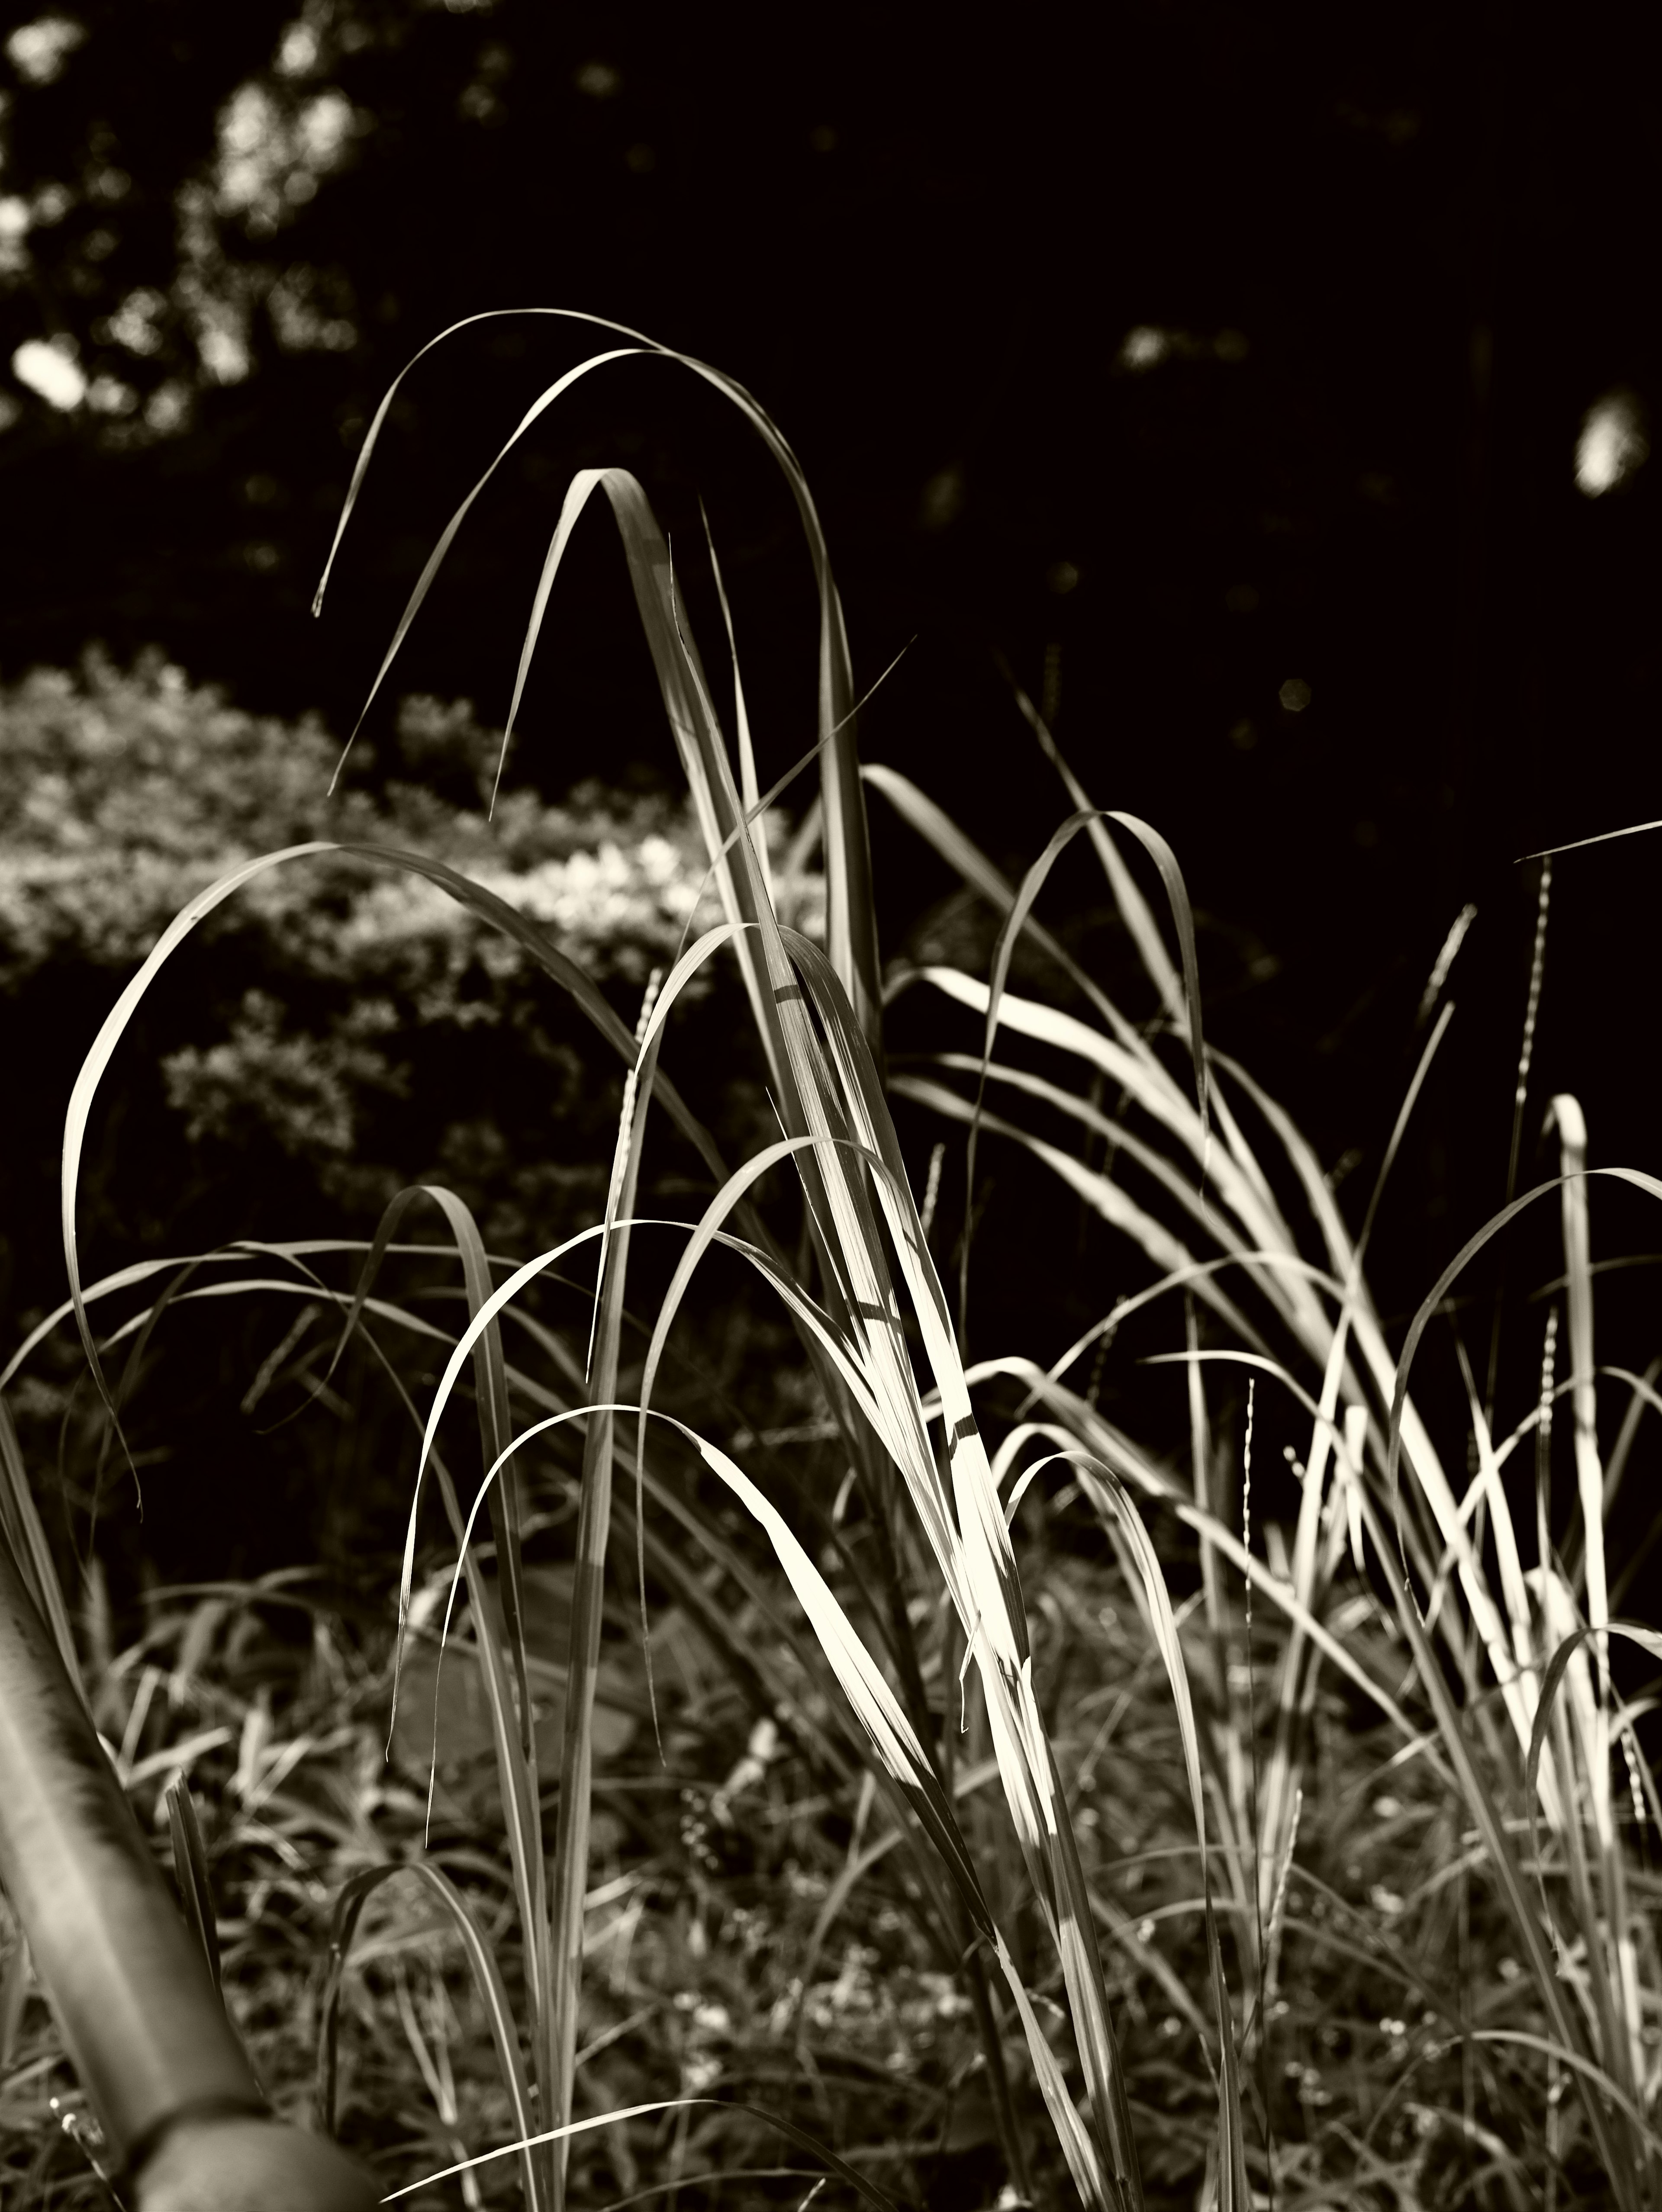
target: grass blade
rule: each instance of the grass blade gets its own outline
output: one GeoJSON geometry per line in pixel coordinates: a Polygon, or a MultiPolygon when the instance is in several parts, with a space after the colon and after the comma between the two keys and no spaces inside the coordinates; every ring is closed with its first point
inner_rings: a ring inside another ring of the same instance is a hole
{"type": "Polygon", "coordinates": [[[216,1909],[202,1836],[187,1783],[180,1773],[168,1784],[166,1793],[175,1874],[187,1922],[202,1950],[216,1990],[222,1990],[216,1909]]]}

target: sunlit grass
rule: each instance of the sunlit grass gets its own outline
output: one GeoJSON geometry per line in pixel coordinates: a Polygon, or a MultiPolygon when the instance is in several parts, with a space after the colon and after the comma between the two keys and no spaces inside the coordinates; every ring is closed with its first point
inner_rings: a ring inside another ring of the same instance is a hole
{"type": "MultiPolygon", "coordinates": [[[[724,917],[651,983],[633,1026],[539,924],[460,872],[414,854],[318,840],[241,864],[191,902],[116,1002],[70,1100],[62,1202],[70,1297],[0,1372],[3,1389],[49,1329],[73,1317],[117,1445],[124,1392],[151,1333],[206,1296],[269,1299],[286,1414],[322,1418],[350,1344],[366,1342],[407,1423],[412,1498],[386,1620],[348,1634],[320,1607],[305,1650],[270,1641],[271,1607],[307,1605],[305,1588],[154,1597],[138,1643],[82,1652],[94,1713],[211,1950],[265,2088],[338,2130],[406,2202],[717,2203],[825,2202],[1220,2205],[1657,2204],[1662,1984],[1645,1828],[1657,1796],[1609,1663],[1611,1637],[1662,1642],[1611,1617],[1604,1516],[1622,1468],[1602,1455],[1596,1382],[1658,1406],[1650,1379],[1596,1367],[1586,1127],[1574,1098],[1551,1102],[1561,1168],[1454,1255],[1398,1342],[1374,1308],[1364,1266],[1404,1133],[1452,1015],[1431,1027],[1359,1231],[1352,1232],[1297,1125],[1239,1063],[1208,1045],[1178,824],[1101,811],[1020,693],[1066,815],[1021,884],[1008,882],[928,793],[855,753],[855,692],[836,591],[807,481],[776,426],[731,379],[685,362],[739,408],[782,465],[807,532],[821,607],[818,767],[830,920],[823,948],[779,922],[758,819],[766,804],[737,682],[736,769],[647,495],[622,469],[578,474],[536,586],[514,707],[578,514],[606,492],[724,917]],[[605,1216],[551,1253],[493,1255],[462,1201],[435,1185],[400,1194],[367,1251],[341,1240],[206,1254],[172,1273],[83,1283],[76,1226],[80,1158],[130,1018],[200,919],[262,873],[332,852],[421,876],[508,936],[589,1018],[624,1078],[605,1216]],[[1141,1255],[1141,1276],[1072,1347],[966,1345],[976,1253],[938,1254],[889,1110],[893,1099],[932,1116],[969,1194],[977,1147],[1019,1146],[1055,1176],[1056,1222],[1034,1224],[1029,1265],[1065,1267],[1081,1200],[1141,1255]],[[1491,1413],[1458,1339],[1470,1422],[1434,1436],[1410,1389],[1420,1362],[1451,1356],[1443,1304],[1470,1261],[1525,1206],[1557,1202],[1565,1264],[1538,1401],[1491,1413]],[[868,783],[1001,916],[990,970],[879,970],[863,815],[868,783]],[[719,1259],[793,1326],[810,1419],[770,1444],[674,1362],[677,1325],[719,1259]],[[730,1163],[673,1086],[678,1000],[705,960],[738,963],[779,1137],[730,1163]],[[1037,917],[1053,863],[1083,836],[1146,970],[1145,1004],[1123,1010],[1037,917]],[[1175,1463],[1099,1411],[1099,1383],[1134,1314],[1159,1325],[1187,1397],[1189,1448],[1175,1463]],[[1245,1516],[1243,1400],[1300,1424],[1293,1526],[1245,1516]],[[660,1220],[642,1197],[642,1164],[667,1122],[702,1163],[707,1194],[691,1220],[660,1220]],[[470,1316],[460,1335],[399,1296],[399,1267],[445,1249],[470,1316]],[[1567,1401],[1580,1511],[1573,1531],[1546,1522],[1553,1415],[1567,1401]],[[1021,933],[1047,952],[1083,1013],[1009,987],[1021,933]],[[636,1322],[629,1271],[648,1238],[673,1251],[670,1287],[636,1322]],[[957,1026],[954,1046],[906,1058],[906,1023],[928,998],[957,1026]],[[332,1347],[285,1348],[298,1300],[339,1316],[332,1347]],[[429,1480],[450,1539],[423,1538],[429,1480]]],[[[0,2002],[0,2101],[21,2204],[46,2189],[40,2092],[62,2078],[14,1951],[0,2002]]],[[[9,1425],[0,1498],[62,1648],[75,1643],[9,1425]]],[[[382,661],[379,690],[477,492],[447,526],[382,661]]],[[[606,352],[550,387],[526,429],[606,352]]],[[[361,455],[343,532],[387,413],[361,455]]]]}

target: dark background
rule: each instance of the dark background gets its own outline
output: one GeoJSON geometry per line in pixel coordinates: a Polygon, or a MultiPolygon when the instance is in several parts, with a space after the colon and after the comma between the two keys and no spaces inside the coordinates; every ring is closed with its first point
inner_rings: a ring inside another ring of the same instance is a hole
{"type": "MultiPolygon", "coordinates": [[[[1587,408],[1616,387],[1655,403],[1659,96],[1631,8],[1581,10],[1572,25],[1520,9],[1125,6],[966,12],[557,9],[527,1],[314,7],[111,0],[70,11],[85,34],[50,75],[1,62],[0,193],[29,215],[0,276],[0,677],[150,643],[263,713],[319,708],[344,737],[438,529],[532,397],[604,338],[533,318],[466,331],[415,373],[394,412],[320,623],[307,611],[364,428],[392,376],[446,324],[488,307],[563,305],[617,318],[736,374],[793,440],[821,506],[862,684],[916,639],[863,718],[862,751],[914,776],[1008,868],[1023,866],[1068,808],[995,669],[1000,653],[1037,699],[1096,802],[1144,815],[1174,844],[1198,910],[1209,1030],[1289,1103],[1359,1212],[1413,1063],[1413,1011],[1455,913],[1479,908],[1449,987],[1459,1006],[1373,1255],[1386,1310],[1408,1307],[1501,1196],[1539,871],[1517,856],[1658,815],[1655,466],[1594,501],[1575,489],[1574,441],[1587,408]],[[16,347],[43,337],[74,349],[89,398],[56,410],[7,374],[16,347]]],[[[626,461],[689,557],[689,599],[714,668],[713,599],[691,565],[703,494],[728,574],[765,780],[812,740],[813,600],[798,525],[779,478],[733,413],[672,365],[648,359],[600,371],[563,399],[474,510],[393,687],[470,696],[502,718],[539,552],[575,466],[626,461]]],[[[1522,1178],[1551,1091],[1582,1097],[1595,1159],[1653,1167],[1652,842],[1635,838],[1559,860],[1522,1178]]],[[[669,756],[614,540],[585,523],[529,693],[519,770],[549,789],[669,756]]],[[[875,803],[873,823],[886,951],[899,948],[953,882],[875,803]]],[[[1644,1364],[1651,1275],[1611,1278],[1616,1357],[1644,1364]]],[[[1654,1234],[1607,1186],[1593,1202],[1597,1252],[1654,1234]]],[[[1058,869],[1044,913],[1102,902],[1083,852],[1058,869]]],[[[1554,1268],[1546,1207],[1529,1266],[1554,1268]]]]}

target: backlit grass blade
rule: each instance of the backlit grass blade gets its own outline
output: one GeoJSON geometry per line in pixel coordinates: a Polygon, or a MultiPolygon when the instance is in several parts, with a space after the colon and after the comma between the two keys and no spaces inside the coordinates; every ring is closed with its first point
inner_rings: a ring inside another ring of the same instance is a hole
{"type": "MultiPolygon", "coordinates": [[[[310,841],[240,863],[198,895],[179,913],[119,995],[82,1062],[66,1111],[60,1185],[61,1221],[72,1310],[95,1383],[125,1454],[125,1442],[88,1319],[79,1265],[76,1211],[80,1164],[88,1120],[100,1083],[137,1006],[161,969],[198,923],[234,892],[270,868],[324,852],[346,854],[409,870],[441,886],[477,915],[500,927],[569,992],[601,1033],[631,1065],[635,1048],[629,1031],[582,970],[554,946],[545,933],[496,895],[447,866],[422,855],[369,844],[310,841]]],[[[719,1178],[726,1173],[713,1143],[666,1079],[657,1085],[657,1094],[719,1178]]]]}
{"type": "MultiPolygon", "coordinates": [[[[502,2157],[550,2143],[564,2144],[575,2136],[654,2113],[708,2106],[726,2112],[743,2113],[760,2121],[818,2159],[862,2200],[882,2212],[902,2212],[902,2208],[886,2191],[792,2120],[776,2112],[740,2102],[694,2097],[655,2100],[570,2122],[444,2169],[388,2194],[382,2201],[388,2203],[502,2157]]],[[[739,2178],[727,2173],[712,2177],[718,2181],[739,2178]]]]}
{"type": "MultiPolygon", "coordinates": [[[[1167,1278],[1187,1271],[1196,1282],[1196,1292],[1251,1344],[1259,1345],[1263,1340],[1229,1297],[1196,1268],[1194,1255],[1166,1226],[1131,1199],[1116,1180],[1087,1167],[1074,1155],[995,1115],[983,1112],[980,1123],[991,1133],[1009,1138],[1044,1164],[1111,1225],[1139,1244],[1155,1267],[1167,1278]]],[[[890,1083],[893,1094],[927,1106],[947,1118],[968,1122],[973,1119],[973,1109],[955,1092],[919,1078],[898,1073],[890,1083]]]]}
{"type": "MultiPolygon", "coordinates": [[[[1278,1224],[1261,1205],[1256,1189],[1232,1160],[1218,1158],[1211,1197],[1188,1182],[1176,1164],[1125,1125],[1062,1085],[1026,1070],[992,1062],[985,1069],[987,1079],[1040,1100],[1107,1140],[1112,1156],[1123,1155],[1145,1170],[1215,1241],[1251,1262],[1253,1246],[1275,1235],[1278,1224]]],[[[1300,1273],[1278,1264],[1286,1253],[1279,1250],[1264,1272],[1259,1285],[1288,1327],[1300,1330],[1307,1325],[1310,1306],[1301,1287],[1296,1293],[1288,1286],[1300,1273]]],[[[977,1073],[979,1064],[967,1054],[944,1051],[928,1056],[934,1065],[956,1072],[977,1073]]],[[[955,1110],[938,1101],[943,1111],[955,1110]]]]}
{"type": "MultiPolygon", "coordinates": [[[[939,1855],[976,1928],[995,1952],[1027,2031],[1031,2057],[1084,2202],[1094,2212],[1128,2212],[1141,2202],[1123,2109],[1124,2138],[1117,2143],[1118,2178],[1103,2166],[1096,2142],[1075,2113],[1059,2068],[1003,1942],[991,1919],[950,1803],[910,1721],[814,1564],[778,1512],[728,1455],[674,1416],[655,1415],[680,1432],[762,1526],[867,1735],[878,1761],[939,1855]]],[[[514,1449],[538,1434],[573,1417],[558,1414],[535,1425],[514,1439],[514,1449]]],[[[612,1407],[612,1412],[645,1409],[612,1407]]]]}
{"type": "MultiPolygon", "coordinates": [[[[611,1526],[614,1417],[609,1409],[617,1394],[620,1334],[633,1213],[648,1106],[657,1060],[656,1040],[641,1051],[626,1079],[613,1171],[608,1191],[595,1313],[590,1389],[595,1404],[585,1428],[566,1683],[565,1721],[551,1884],[549,1983],[546,2015],[538,2025],[547,2050],[541,2078],[549,2084],[544,2112],[552,2125],[570,2120],[584,1939],[584,1907],[589,1853],[594,1694],[598,1680],[606,1551],[611,1526]]],[[[566,2149],[563,2141],[553,2154],[553,2212],[561,2212],[566,2198],[566,2149]]],[[[643,1520],[637,1498],[637,1546],[643,1643],[647,1626],[643,1520]]],[[[637,1038],[644,1036],[660,978],[654,970],[643,1002],[637,1038]]]]}
{"type": "Polygon", "coordinates": [[[1170,903],[1179,943],[1188,1033],[1203,1140],[1209,1133],[1208,1091],[1193,918],[1184,882],[1174,853],[1164,837],[1150,825],[1128,812],[1109,810],[1107,817],[1131,832],[1143,846],[1158,869],[1170,903]]]}
{"type": "Polygon", "coordinates": [[[137,974],[128,981],[103,1024],[78,1073],[66,1113],[60,1182],[61,1223],[66,1265],[76,1325],[97,1389],[126,1452],[113,1401],[91,1333],[82,1290],[75,1212],[80,1162],[87,1126],[97,1086],[131,1017],[160,968],[198,921],[244,884],[268,869],[290,860],[333,848],[326,842],[313,841],[250,860],[230,871],[188,903],[166,930],[137,974]]]}
{"type": "MultiPolygon", "coordinates": [[[[1136,2203],[1141,2192],[1093,1921],[1086,1906],[1071,1822],[1033,1698],[1026,1615],[1014,1557],[939,1282],[905,1176],[896,1133],[874,1066],[835,970],[813,945],[787,930],[783,942],[813,1000],[851,1129],[887,1172],[860,1180],[880,1211],[943,1404],[957,1536],[937,1557],[966,1638],[977,1660],[1006,1795],[1035,1888],[1060,1952],[1103,2171],[1136,2203]]],[[[866,1340],[875,1382],[909,1444],[922,1423],[916,1385],[896,1336],[886,1328],[866,1340]]],[[[908,1451],[896,1459],[913,1498],[930,1526],[940,1481],[933,1457],[908,1451]]],[[[885,1289],[887,1271],[862,1205],[853,1211],[867,1242],[873,1290],[885,1289]]]]}
{"type": "Polygon", "coordinates": [[[1164,1011],[1174,1023],[1181,1023],[1185,1011],[1183,982],[1171,962],[1149,908],[1105,826],[1105,817],[1096,809],[1062,756],[1050,731],[1001,654],[995,656],[1001,672],[1011,687],[1018,708],[1063,782],[1076,808],[1093,816],[1089,833],[1123,919],[1160,998],[1164,1011]]]}
{"type": "Polygon", "coordinates": [[[204,1844],[187,1783],[181,1773],[168,1785],[166,1795],[175,1875],[188,1923],[202,1951],[216,1990],[222,1988],[216,1926],[216,1914],[204,1844]]]}
{"type": "MultiPolygon", "coordinates": [[[[1062,823],[1027,871],[1008,910],[995,942],[988,986],[983,1046],[966,1148],[966,1215],[973,1202],[976,1152],[989,1067],[992,1056],[1000,1006],[1016,940],[1054,865],[1080,830],[1093,826],[1099,817],[1095,810],[1081,809],[1062,823]]],[[[1203,1126],[1206,1120],[1206,1091],[1192,920],[1175,858],[1159,835],[1130,816],[1115,816],[1142,840],[1166,874],[1184,951],[1185,988],[1190,992],[1190,1024],[1198,1098],[1203,1126]]],[[[960,1340],[965,1334],[970,1244],[967,1236],[962,1242],[959,1309],[960,1340]]]]}
{"type": "MultiPolygon", "coordinates": [[[[1092,811],[1075,811],[1053,835],[1042,854],[1030,866],[1002,922],[995,943],[989,976],[984,1037],[965,1150],[965,1221],[973,1211],[977,1148],[988,1077],[998,1021],[998,1012],[1017,939],[1056,861],[1077,833],[1094,819],[1092,811]]],[[[967,1291],[971,1242],[967,1233],[961,1241],[959,1322],[959,1345],[966,1343],[967,1291]]]]}
{"type": "MultiPolygon", "coordinates": [[[[1015,889],[934,800],[899,772],[881,764],[865,763],[861,770],[864,781],[885,794],[901,817],[959,872],[967,884],[1001,913],[1008,913],[1016,900],[1015,889]]],[[[1144,1054],[1157,1068],[1136,1030],[1054,936],[1029,914],[1023,925],[1027,933],[1044,950],[1108,1022],[1123,1049],[1144,1054]]],[[[889,997],[910,978],[904,975],[889,986],[889,997]]]]}
{"type": "MultiPolygon", "coordinates": [[[[1598,1444],[1588,1192],[1586,1173],[1587,1142],[1586,1121],[1577,1100],[1562,1092],[1552,1097],[1546,1126],[1557,1127],[1561,1142],[1561,1212],[1565,1263],[1574,1423],[1574,1443],[1583,1544],[1581,1558],[1599,1682],[1601,1714],[1608,1709],[1610,1690],[1606,1648],[1598,1636],[1609,1615],[1604,1523],[1604,1474],[1598,1444]]],[[[1597,1808],[1603,1834],[1608,1828],[1608,1806],[1597,1808]]],[[[1598,1772],[1608,1775],[1608,1744],[1598,1772]]]]}
{"type": "Polygon", "coordinates": [[[1094,1455],[1073,1449],[1053,1455],[1068,1465],[1102,1521],[1117,1530],[1131,1557],[1175,1704],[1199,1855],[1208,1961],[1218,2038],[1219,2160],[1221,2203],[1227,2212],[1250,2212],[1234,2028],[1213,1905],[1198,1735],[1184,1657],[1163,1573],[1135,1504],[1111,1466],[1094,1455]]]}
{"type": "Polygon", "coordinates": [[[88,1703],[79,1659],[62,1590],[33,1495],[9,1402],[0,1395],[0,1528],[26,1589],[46,1625],[63,1662],[65,1675],[83,1706],[88,1703]]]}
{"type": "MultiPolygon", "coordinates": [[[[1102,1073],[1177,1139],[1204,1170],[1210,1150],[1206,1123],[1140,1038],[1127,1048],[1073,1016],[1007,990],[998,1010],[999,1025],[1073,1054],[1102,1073]]],[[[1256,1241],[1273,1245],[1277,1240],[1257,1194],[1231,1158],[1224,1155],[1216,1165],[1219,1178],[1227,1177],[1227,1201],[1244,1220],[1256,1224],[1256,1241]]],[[[924,981],[976,1014],[985,1017],[987,986],[956,969],[934,966],[915,971],[916,980],[924,981]]]]}
{"type": "MultiPolygon", "coordinates": [[[[734,684],[734,736],[739,756],[740,788],[747,819],[756,819],[762,805],[749,717],[738,654],[733,615],[708,516],[701,496],[699,504],[707,546],[727,636],[734,684]]],[[[758,838],[758,858],[765,893],[771,902],[775,894],[766,836],[758,838]]]]}
{"type": "MultiPolygon", "coordinates": [[[[1503,1207],[1469,1239],[1443,1270],[1433,1289],[1422,1302],[1410,1323],[1396,1369],[1391,1406],[1385,1473],[1387,1494],[1397,1523],[1399,1562],[1406,1578],[1406,1562],[1402,1559],[1397,1480],[1404,1444],[1404,1415],[1409,1374],[1424,1333],[1450,1289],[1473,1257],[1503,1228],[1538,1199],[1561,1188],[1567,1178],[1561,1176],[1538,1185],[1503,1207]]],[[[1603,1167],[1581,1170],[1585,1176],[1608,1176],[1662,1200],[1662,1181],[1641,1170],[1620,1167],[1603,1167]]]]}
{"type": "Polygon", "coordinates": [[[1155,1468],[1133,1443],[1085,1401],[1026,1359],[1008,1358],[978,1363],[968,1371],[971,1382],[1004,1373],[1029,1383],[1033,1397],[1051,1405],[1060,1418],[1055,1428],[1043,1427],[1065,1449],[1081,1443],[1124,1468],[1145,1495],[1165,1504],[1301,1630],[1412,1745],[1424,1742],[1424,1735],[1388,1691],[1373,1680],[1324,1624],[1302,1606],[1284,1579],[1243,1547],[1239,1535],[1214,1514],[1201,1510],[1172,1478],[1155,1468]]]}
{"type": "MultiPolygon", "coordinates": [[[[350,1878],[336,1898],[320,2016],[316,2100],[319,2124],[326,2135],[333,2132],[338,2084],[338,2021],[342,1985],[359,1918],[373,1891],[396,1875],[409,1875],[435,1901],[460,1938],[485,2012],[502,2082],[509,2096],[518,2131],[528,2142],[533,2132],[532,2110],[514,2016],[493,1948],[460,1893],[436,1869],[419,1861],[402,1861],[368,1868],[350,1878]]],[[[529,2212],[546,2212],[547,2203],[539,2165],[527,2147],[520,2150],[526,2201],[529,2212]]]]}
{"type": "MultiPolygon", "coordinates": [[[[557,398],[591,369],[639,352],[641,348],[612,349],[581,364],[542,392],[524,414],[517,428],[464,498],[446,525],[409,598],[336,769],[330,787],[332,794],[353,744],[466,516],[508,453],[557,398]]],[[[313,611],[320,612],[321,585],[313,611]]]]}

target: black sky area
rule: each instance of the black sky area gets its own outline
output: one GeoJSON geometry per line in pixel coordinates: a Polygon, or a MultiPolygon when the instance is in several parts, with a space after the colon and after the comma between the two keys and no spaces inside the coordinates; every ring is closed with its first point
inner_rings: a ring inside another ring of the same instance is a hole
{"type": "MultiPolygon", "coordinates": [[[[612,317],[736,374],[792,439],[820,504],[862,684],[908,648],[863,717],[862,753],[913,775],[1009,869],[1020,871],[1069,809],[997,672],[1000,655],[1037,700],[1096,802],[1146,817],[1176,848],[1197,910],[1212,1033],[1287,1097],[1330,1163],[1354,1147],[1373,1170],[1414,1064],[1413,1010],[1455,914],[1479,908],[1449,987],[1460,1008],[1403,1175],[1423,1225],[1379,1258],[1413,1294],[1501,1198],[1539,872],[1517,856],[1658,816],[1656,465],[1594,500],[1576,489],[1575,441],[1588,408],[1616,390],[1656,404],[1657,93],[1634,9],[1206,8],[1194,5],[814,13],[350,4],[320,9],[111,0],[65,11],[84,33],[49,82],[9,74],[0,194],[64,187],[0,295],[0,676],[73,660],[95,638],[123,661],[149,641],[256,711],[320,709],[344,738],[436,533],[531,398],[602,340],[533,318],[465,331],[415,372],[392,418],[320,623],[307,608],[366,422],[392,378],[446,324],[490,307],[562,305],[612,317]],[[216,118],[251,83],[281,121],[326,92],[351,102],[351,129],[272,229],[214,195],[216,118]],[[3,366],[43,337],[133,394],[129,410],[49,407],[3,366]],[[247,370],[219,382],[203,365],[202,302],[241,301],[247,370]],[[140,351],[113,334],[121,301],[148,286],[159,300],[140,351]]],[[[388,689],[467,696],[501,720],[541,552],[574,469],[617,460],[637,471],[671,534],[708,664],[725,663],[701,550],[703,496],[731,592],[764,781],[813,739],[813,605],[807,559],[784,486],[737,417],[679,368],[632,359],[575,386],[480,499],[388,689]]],[[[1647,1047],[1655,843],[1639,837],[1560,860],[1523,1173],[1550,1092],[1581,1095],[1597,1158],[1652,1162],[1647,1047]]],[[[519,770],[548,788],[671,758],[614,540],[602,517],[582,525],[528,692],[519,770]]],[[[877,803],[872,816],[886,950],[953,884],[877,803]]],[[[1081,853],[1045,895],[1051,917],[1103,899],[1081,853]]]]}

